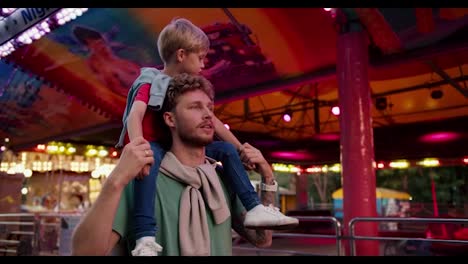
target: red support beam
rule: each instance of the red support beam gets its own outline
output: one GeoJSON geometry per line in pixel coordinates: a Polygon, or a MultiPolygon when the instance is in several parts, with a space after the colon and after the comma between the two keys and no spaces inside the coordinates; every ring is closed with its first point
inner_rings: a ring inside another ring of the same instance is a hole
{"type": "Polygon", "coordinates": [[[307,174],[300,174],[295,176],[296,178],[296,208],[300,210],[302,209],[306,209],[308,206],[308,183],[307,174]]]}
{"type": "Polygon", "coordinates": [[[429,33],[434,31],[435,27],[435,23],[433,17],[433,13],[432,8],[415,8],[415,12],[417,25],[417,28],[420,33],[429,33]]]}
{"type": "MultiPolygon", "coordinates": [[[[374,144],[371,111],[371,93],[368,75],[368,54],[365,31],[351,31],[340,34],[337,45],[337,70],[339,94],[340,120],[340,141],[343,187],[344,234],[349,235],[349,223],[351,219],[358,217],[376,217],[376,186],[374,162],[374,144]]],[[[379,241],[357,240],[355,246],[357,256],[379,256],[379,241]]],[[[364,222],[355,225],[355,235],[378,237],[377,223],[364,222]]],[[[349,256],[349,248],[347,248],[349,256]]]]}

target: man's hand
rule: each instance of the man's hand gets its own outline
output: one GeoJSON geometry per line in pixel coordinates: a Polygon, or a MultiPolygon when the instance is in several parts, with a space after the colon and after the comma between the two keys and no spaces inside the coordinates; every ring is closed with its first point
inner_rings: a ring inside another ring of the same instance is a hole
{"type": "Polygon", "coordinates": [[[251,165],[249,166],[254,166],[255,171],[261,174],[265,177],[272,177],[272,171],[270,165],[266,160],[260,151],[248,143],[244,143],[239,149],[240,154],[240,158],[244,164],[251,165]]]}
{"type": "Polygon", "coordinates": [[[125,146],[120,157],[119,161],[115,167],[114,171],[119,173],[112,173],[109,177],[113,180],[124,186],[126,185],[134,178],[138,175],[140,171],[145,171],[144,167],[148,167],[148,176],[149,172],[149,167],[154,163],[153,154],[149,143],[142,137],[136,138],[125,146]]]}
{"type": "Polygon", "coordinates": [[[146,164],[148,165],[144,165],[144,166],[141,171],[140,171],[136,177],[136,178],[140,180],[144,178],[144,177],[149,175],[151,166],[150,164],[146,164]]]}
{"type": "Polygon", "coordinates": [[[245,169],[250,171],[252,170],[256,170],[256,166],[255,163],[250,162],[249,160],[251,156],[256,154],[254,152],[250,147],[254,148],[250,145],[246,146],[245,144],[249,144],[248,143],[244,143],[244,145],[241,145],[238,148],[238,152],[241,160],[243,164],[245,169]]]}

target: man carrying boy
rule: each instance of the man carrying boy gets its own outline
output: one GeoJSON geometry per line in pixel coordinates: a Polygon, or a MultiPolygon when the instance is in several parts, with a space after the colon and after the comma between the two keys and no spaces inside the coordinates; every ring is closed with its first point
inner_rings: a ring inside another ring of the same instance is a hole
{"type": "MultiPolygon", "coordinates": [[[[134,230],[136,242],[136,246],[131,255],[136,256],[157,255],[157,252],[162,250],[162,246],[154,242],[157,228],[154,210],[154,205],[157,177],[161,162],[170,143],[166,138],[169,133],[164,127],[162,120],[157,115],[163,104],[167,88],[172,76],[182,73],[199,74],[204,66],[204,60],[209,48],[209,40],[205,33],[186,19],[179,18],[174,20],[161,31],[158,40],[158,48],[160,56],[164,63],[164,69],[160,71],[154,68],[143,68],[129,91],[126,108],[123,119],[124,125],[118,146],[122,146],[135,138],[142,137],[149,141],[154,155],[154,164],[145,166],[134,184],[134,230]]],[[[291,227],[299,224],[297,219],[285,216],[281,212],[262,205],[250,181],[238,154],[236,149],[242,149],[242,145],[217,117],[213,116],[212,124],[216,135],[224,141],[216,141],[206,146],[206,156],[221,162],[223,166],[223,175],[227,184],[237,195],[247,211],[244,223],[245,227],[259,229],[282,229],[291,227]]],[[[277,188],[277,183],[273,180],[273,188],[277,188]]],[[[199,107],[195,105],[191,107],[199,107]]]]}

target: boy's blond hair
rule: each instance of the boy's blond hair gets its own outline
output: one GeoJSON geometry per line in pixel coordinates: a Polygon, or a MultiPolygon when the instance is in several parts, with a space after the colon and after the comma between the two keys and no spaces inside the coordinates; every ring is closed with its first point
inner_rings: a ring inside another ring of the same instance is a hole
{"type": "Polygon", "coordinates": [[[208,51],[210,44],[208,36],[198,27],[188,20],[183,18],[175,18],[168,25],[163,28],[158,37],[157,44],[160,56],[164,64],[168,63],[173,55],[175,54],[178,49],[183,49],[189,52],[193,52],[208,51]]]}

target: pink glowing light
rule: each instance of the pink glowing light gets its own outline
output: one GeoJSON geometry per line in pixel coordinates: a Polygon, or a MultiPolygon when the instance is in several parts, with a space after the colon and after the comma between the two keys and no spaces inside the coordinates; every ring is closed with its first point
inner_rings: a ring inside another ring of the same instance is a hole
{"type": "Polygon", "coordinates": [[[334,113],[332,114],[336,116],[340,115],[340,108],[337,106],[333,106],[335,107],[332,107],[331,112],[334,113]]]}
{"type": "Polygon", "coordinates": [[[459,133],[451,132],[436,132],[428,134],[427,134],[420,137],[420,141],[428,143],[437,143],[453,141],[459,138],[460,138],[461,135],[459,133]]]}
{"type": "Polygon", "coordinates": [[[339,141],[340,139],[340,135],[337,133],[320,133],[322,134],[317,134],[313,136],[315,139],[323,141],[339,141]]]}
{"type": "Polygon", "coordinates": [[[286,122],[290,122],[291,120],[291,116],[288,114],[284,114],[283,116],[283,120],[286,122]]]}
{"type": "Polygon", "coordinates": [[[271,157],[274,158],[282,159],[295,160],[309,160],[315,158],[313,157],[315,156],[310,153],[303,151],[276,151],[271,153],[271,157]]]}

